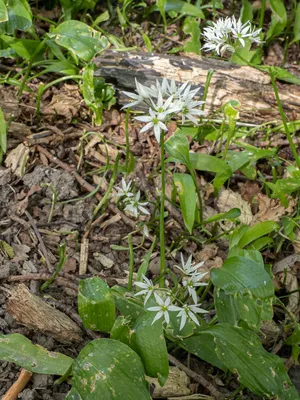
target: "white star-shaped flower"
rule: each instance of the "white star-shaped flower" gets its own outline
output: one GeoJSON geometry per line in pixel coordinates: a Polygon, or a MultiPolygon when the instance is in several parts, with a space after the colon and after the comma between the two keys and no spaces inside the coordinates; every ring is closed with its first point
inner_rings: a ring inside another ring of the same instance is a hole
{"type": "Polygon", "coordinates": [[[158,113],[154,111],[154,110],[150,108],[149,111],[149,115],[136,117],[134,118],[142,122],[146,122],[147,124],[142,128],[140,132],[144,132],[149,130],[149,129],[153,128],[154,132],[154,134],[158,142],[160,142],[160,138],[161,132],[162,130],[167,131],[168,129],[166,125],[165,124],[167,114],[165,112],[161,113],[158,113]]]}
{"type": "Polygon", "coordinates": [[[153,294],[156,287],[154,286],[153,282],[144,275],[142,275],[142,278],[144,282],[135,282],[135,285],[140,288],[143,290],[141,290],[134,295],[136,296],[145,295],[144,304],[146,304],[152,294],[153,294]]]}
{"type": "Polygon", "coordinates": [[[164,301],[158,294],[154,293],[155,298],[158,306],[154,306],[146,309],[149,311],[154,311],[158,313],[156,315],[152,322],[152,324],[156,321],[163,317],[165,322],[169,325],[170,319],[169,312],[172,311],[180,311],[180,307],[174,306],[176,305],[171,304],[171,298],[168,296],[164,301]]]}
{"type": "Polygon", "coordinates": [[[204,261],[201,262],[193,266],[192,263],[192,255],[189,256],[186,262],[185,263],[183,255],[181,252],[181,267],[180,267],[176,265],[174,266],[178,269],[185,275],[193,275],[204,263],[204,261]]]}
{"type": "Polygon", "coordinates": [[[126,201],[126,205],[124,209],[124,211],[128,211],[131,214],[137,218],[140,213],[147,215],[149,215],[150,214],[148,210],[144,207],[148,205],[148,202],[140,202],[140,191],[138,191],[134,197],[127,197],[126,201]]]}
{"type": "Polygon", "coordinates": [[[198,326],[200,325],[195,313],[207,313],[209,312],[197,306],[201,305],[199,304],[189,305],[185,304],[180,311],[177,316],[177,317],[181,317],[181,321],[179,330],[182,330],[186,323],[188,317],[189,318],[198,326]]]}
{"type": "Polygon", "coordinates": [[[207,273],[208,272],[204,273],[196,273],[190,276],[186,277],[184,277],[182,281],[182,285],[186,288],[186,290],[185,294],[189,294],[192,298],[195,304],[197,303],[197,295],[196,288],[200,286],[207,286],[207,283],[203,282],[199,282],[207,273]]]}
{"type": "Polygon", "coordinates": [[[117,191],[118,192],[114,195],[117,197],[131,197],[135,195],[131,192],[131,187],[132,181],[129,181],[127,185],[126,182],[124,178],[122,178],[121,185],[121,187],[115,187],[115,188],[117,191]]]}

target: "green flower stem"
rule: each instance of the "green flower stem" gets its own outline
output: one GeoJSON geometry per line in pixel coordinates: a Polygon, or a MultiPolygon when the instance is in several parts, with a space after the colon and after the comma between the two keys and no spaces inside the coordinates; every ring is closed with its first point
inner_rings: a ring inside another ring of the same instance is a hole
{"type": "Polygon", "coordinates": [[[130,258],[129,269],[128,288],[128,292],[132,290],[133,276],[134,260],[134,256],[132,238],[132,234],[129,234],[128,237],[129,254],[130,258]]]}
{"type": "Polygon", "coordinates": [[[262,0],[261,3],[260,17],[259,24],[259,28],[262,28],[263,26],[265,14],[266,4],[266,0],[262,0]]]}
{"type": "Polygon", "coordinates": [[[300,160],[294,143],[293,142],[287,123],[285,114],[279,96],[274,74],[271,67],[269,71],[270,75],[272,84],[277,103],[280,113],[281,117],[284,127],[286,135],[294,157],[298,168],[300,169],[300,160]]]}
{"type": "Polygon", "coordinates": [[[56,269],[51,277],[41,286],[40,290],[43,291],[49,287],[60,273],[68,257],[66,253],[66,244],[64,243],[63,245],[59,245],[58,249],[59,253],[59,263],[56,269]]]}
{"type": "Polygon", "coordinates": [[[190,168],[189,167],[189,171],[194,183],[198,199],[199,207],[199,222],[202,223],[203,219],[203,206],[201,194],[196,178],[196,175],[194,169],[190,168]]]}
{"type": "Polygon", "coordinates": [[[125,128],[126,146],[126,159],[125,163],[126,173],[128,173],[128,170],[130,158],[130,151],[129,134],[129,116],[130,112],[129,108],[126,109],[125,122],[125,128]]]}
{"type": "Polygon", "coordinates": [[[165,160],[164,137],[164,133],[162,130],[160,139],[161,159],[161,190],[160,217],[159,221],[160,245],[160,275],[161,277],[159,281],[159,287],[162,288],[164,287],[164,276],[166,267],[165,258],[165,240],[164,221],[165,199],[165,160]]]}

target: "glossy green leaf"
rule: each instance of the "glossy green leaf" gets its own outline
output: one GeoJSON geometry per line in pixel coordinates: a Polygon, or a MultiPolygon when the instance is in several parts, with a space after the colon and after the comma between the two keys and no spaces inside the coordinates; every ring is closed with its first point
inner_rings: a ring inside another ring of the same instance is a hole
{"type": "Polygon", "coordinates": [[[272,11],[271,18],[271,23],[267,32],[267,34],[266,38],[269,39],[273,36],[275,36],[282,33],[287,23],[287,14],[283,0],[270,0],[270,7],[272,11]]]}
{"type": "MultiPolygon", "coordinates": [[[[7,17],[4,22],[0,22],[0,33],[5,33],[11,35],[17,30],[26,31],[31,27],[32,23],[32,15],[30,7],[27,0],[7,0],[5,4],[7,9],[7,17]]],[[[6,17],[5,15],[2,16],[6,17]]]]}
{"type": "Polygon", "coordinates": [[[244,256],[231,256],[225,262],[222,267],[211,271],[211,279],[215,287],[214,297],[216,309],[220,322],[229,322],[235,325],[241,321],[245,322],[253,329],[259,329],[263,320],[270,320],[273,316],[273,312],[272,305],[274,293],[274,289],[271,278],[265,270],[262,260],[258,262],[251,260],[253,259],[246,258],[248,254],[245,253],[244,256]]]}
{"type": "Polygon", "coordinates": [[[191,167],[197,170],[211,172],[216,172],[214,173],[220,172],[224,170],[231,172],[231,171],[228,165],[222,160],[210,155],[198,153],[190,153],[191,167]]]}
{"type": "Polygon", "coordinates": [[[136,320],[133,329],[135,331],[137,350],[137,352],[141,358],[145,369],[145,373],[149,376],[158,378],[160,385],[163,386],[167,379],[169,371],[168,353],[163,329],[162,322],[159,320],[152,324],[155,313],[150,312],[146,312],[136,320]]]}
{"type": "Polygon", "coordinates": [[[177,343],[183,348],[210,363],[219,367],[220,364],[226,366],[232,373],[237,373],[240,384],[244,385],[254,393],[261,398],[277,398],[281,400],[299,400],[299,396],[286,371],[282,360],[277,356],[267,352],[263,347],[258,336],[248,329],[237,327],[227,324],[222,323],[199,330],[197,336],[185,339],[177,343]],[[208,350],[203,352],[203,343],[208,350]]]}
{"type": "Polygon", "coordinates": [[[145,312],[143,306],[137,301],[135,297],[133,297],[131,293],[127,293],[129,292],[124,288],[119,286],[114,286],[111,288],[111,292],[114,298],[117,309],[126,317],[130,317],[131,318],[133,322],[140,316],[145,312]]]}
{"type": "Polygon", "coordinates": [[[2,149],[3,153],[5,153],[7,149],[7,127],[3,112],[1,106],[0,109],[0,148],[2,149]]]}
{"type": "Polygon", "coordinates": [[[172,175],[176,186],[178,195],[179,197],[180,205],[185,224],[190,234],[192,233],[195,218],[196,204],[196,191],[194,183],[192,178],[190,175],[181,173],[176,173],[172,175]]]}
{"type": "Polygon", "coordinates": [[[110,400],[116,399],[129,400],[135,399],[144,400],[149,400],[151,399],[145,377],[142,363],[138,355],[129,347],[119,341],[104,338],[92,341],[86,345],[77,358],[74,363],[73,370],[72,386],[84,400],[97,400],[101,399],[110,400]]]}
{"type": "Polygon", "coordinates": [[[249,21],[251,22],[253,18],[253,11],[252,6],[249,0],[242,0],[241,16],[240,16],[242,23],[247,23],[245,22],[249,21]]]}
{"type": "Polygon", "coordinates": [[[227,212],[216,214],[209,218],[203,221],[203,224],[208,224],[214,222],[216,222],[222,220],[229,220],[238,218],[241,214],[241,213],[240,209],[236,208],[233,208],[227,212]]]}
{"type": "Polygon", "coordinates": [[[296,42],[300,40],[300,3],[298,3],[296,10],[295,17],[295,19],[294,23],[293,28],[294,39],[293,39],[292,43],[296,42]]]}
{"type": "Polygon", "coordinates": [[[254,241],[259,238],[269,234],[270,233],[279,229],[279,227],[277,223],[272,221],[264,221],[248,228],[247,230],[240,239],[238,245],[242,248],[246,246],[250,243],[254,241]]]}
{"type": "Polygon", "coordinates": [[[8,14],[6,6],[3,0],[0,0],[0,23],[4,22],[8,20],[8,14]]]}
{"type": "Polygon", "coordinates": [[[189,40],[185,41],[184,46],[184,51],[188,53],[188,52],[192,52],[196,54],[200,55],[200,44],[199,46],[200,40],[200,28],[199,24],[198,19],[197,19],[193,17],[187,17],[184,21],[182,29],[184,33],[185,33],[190,36],[189,40]]]}
{"type": "Polygon", "coordinates": [[[92,330],[97,330],[106,333],[110,331],[115,321],[116,312],[114,299],[108,286],[104,281],[97,277],[90,278],[81,280],[79,284],[78,301],[78,308],[79,314],[85,327],[92,330]]]}
{"type": "Polygon", "coordinates": [[[70,51],[76,56],[86,61],[90,61],[96,54],[102,51],[107,47],[108,43],[106,38],[99,32],[90,27],[86,24],[80,21],[70,20],[71,21],[66,21],[57,26],[52,32],[48,33],[49,37],[54,39],[56,43],[70,51]]]}
{"type": "Polygon", "coordinates": [[[14,50],[16,54],[25,59],[25,60],[29,60],[31,57],[36,48],[40,43],[38,40],[21,39],[17,39],[7,35],[1,35],[0,38],[2,40],[14,50]]]}
{"type": "Polygon", "coordinates": [[[72,388],[68,394],[67,393],[66,400],[83,400],[79,393],[78,392],[75,388],[72,388]]]}
{"type": "Polygon", "coordinates": [[[132,328],[132,321],[130,317],[119,316],[116,320],[110,334],[111,339],[113,339],[118,340],[127,345],[133,350],[137,352],[136,332],[132,328]]]}
{"type": "Polygon", "coordinates": [[[167,161],[180,162],[189,168],[190,164],[189,142],[187,138],[184,134],[175,132],[177,133],[173,135],[166,141],[165,146],[166,151],[168,152],[172,159],[167,161]]]}
{"type": "Polygon", "coordinates": [[[72,365],[74,359],[56,352],[51,352],[39,345],[35,345],[23,335],[18,334],[0,335],[0,360],[12,362],[34,373],[56,375],[64,375],[72,365]]]}

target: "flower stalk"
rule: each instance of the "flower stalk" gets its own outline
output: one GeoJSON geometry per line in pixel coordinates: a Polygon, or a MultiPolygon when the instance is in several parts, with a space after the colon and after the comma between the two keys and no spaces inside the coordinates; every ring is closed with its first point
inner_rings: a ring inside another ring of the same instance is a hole
{"type": "Polygon", "coordinates": [[[161,187],[160,210],[159,226],[160,240],[160,274],[159,287],[162,288],[164,287],[164,276],[166,267],[165,258],[165,228],[164,221],[165,199],[165,157],[164,138],[164,134],[162,131],[160,138],[161,160],[161,187]]]}

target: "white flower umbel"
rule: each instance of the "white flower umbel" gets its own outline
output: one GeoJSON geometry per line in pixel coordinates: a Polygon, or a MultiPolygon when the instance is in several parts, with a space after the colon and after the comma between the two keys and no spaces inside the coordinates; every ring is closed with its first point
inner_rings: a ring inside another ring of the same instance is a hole
{"type": "Polygon", "coordinates": [[[135,101],[132,102],[127,105],[123,106],[123,108],[133,107],[142,103],[146,100],[150,98],[154,94],[152,89],[148,88],[137,81],[135,77],[136,91],[138,93],[133,93],[125,91],[123,93],[135,101]]]}
{"type": "Polygon", "coordinates": [[[135,195],[131,192],[131,187],[132,181],[129,181],[127,185],[126,182],[124,178],[122,178],[121,185],[121,187],[115,187],[115,188],[117,191],[118,192],[114,195],[117,197],[131,197],[135,195]]]}
{"type": "Polygon", "coordinates": [[[149,279],[144,275],[142,275],[143,282],[135,282],[135,285],[140,288],[143,290],[141,290],[134,295],[136,296],[145,295],[144,304],[146,304],[150,297],[154,292],[154,291],[156,288],[151,280],[149,279]]]}
{"type": "Polygon", "coordinates": [[[148,202],[140,202],[140,191],[138,191],[134,197],[127,197],[126,202],[126,206],[123,211],[127,211],[135,217],[137,218],[139,214],[149,215],[150,214],[148,210],[144,207],[148,205],[148,202]]]}
{"type": "Polygon", "coordinates": [[[197,303],[197,295],[196,288],[202,286],[207,286],[208,284],[204,282],[200,282],[200,280],[208,273],[196,273],[192,275],[187,277],[186,277],[182,280],[182,284],[186,289],[186,290],[185,294],[189,294],[192,298],[195,304],[197,303]]]}
{"type": "Polygon", "coordinates": [[[169,312],[176,311],[181,311],[180,307],[174,306],[176,305],[171,304],[171,298],[167,297],[164,301],[158,294],[154,293],[155,298],[156,300],[157,306],[155,306],[147,308],[148,311],[152,311],[157,312],[157,313],[152,322],[152,324],[156,321],[163,317],[165,322],[169,325],[170,319],[169,312]]]}
{"type": "Polygon", "coordinates": [[[197,270],[204,264],[204,261],[201,262],[193,266],[192,263],[192,255],[189,256],[186,262],[185,263],[183,255],[181,252],[181,267],[180,267],[176,265],[174,266],[178,269],[185,275],[194,275],[197,270]]]}
{"type": "Polygon", "coordinates": [[[250,20],[243,24],[240,19],[237,21],[234,16],[232,17],[222,18],[217,21],[212,23],[212,26],[204,28],[202,36],[203,36],[205,43],[202,49],[206,51],[216,51],[218,55],[223,55],[226,51],[235,52],[235,48],[237,45],[241,45],[245,47],[247,41],[258,43],[262,43],[259,37],[261,29],[256,30],[252,29],[250,20]]]}
{"type": "Polygon", "coordinates": [[[179,330],[182,330],[186,323],[188,318],[190,318],[195,324],[199,326],[200,325],[195,313],[207,313],[209,312],[199,307],[198,308],[199,304],[189,305],[185,304],[180,311],[177,316],[177,317],[181,317],[181,321],[179,330]]]}
{"type": "Polygon", "coordinates": [[[147,124],[141,129],[140,133],[147,131],[152,128],[154,129],[154,133],[156,138],[159,143],[160,141],[161,130],[165,131],[169,130],[165,124],[167,113],[164,112],[160,113],[155,112],[154,110],[150,108],[149,111],[149,115],[145,116],[139,116],[134,118],[142,122],[146,122],[147,124]]]}
{"type": "Polygon", "coordinates": [[[190,101],[188,98],[187,100],[183,102],[182,107],[181,113],[182,117],[182,123],[183,125],[186,119],[192,122],[196,125],[198,125],[198,120],[194,117],[196,116],[200,116],[206,114],[202,110],[198,108],[198,107],[204,103],[203,101],[190,101]]]}

